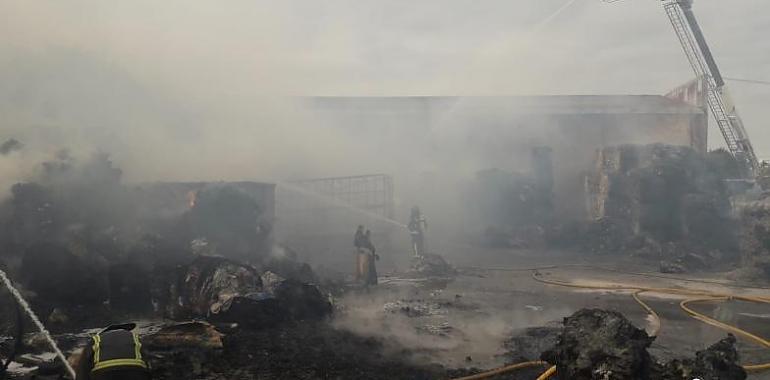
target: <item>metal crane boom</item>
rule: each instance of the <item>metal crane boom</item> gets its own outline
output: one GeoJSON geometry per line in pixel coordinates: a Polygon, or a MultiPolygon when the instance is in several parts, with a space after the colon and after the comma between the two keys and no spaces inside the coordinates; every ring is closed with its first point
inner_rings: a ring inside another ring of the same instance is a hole
{"type": "Polygon", "coordinates": [[[707,86],[707,102],[722,134],[729,150],[734,157],[745,164],[751,175],[755,175],[759,167],[759,162],[746,132],[742,121],[730,97],[720,72],[703,34],[692,10],[692,0],[662,0],[664,8],[685,53],[695,73],[699,77],[705,78],[707,86]]]}

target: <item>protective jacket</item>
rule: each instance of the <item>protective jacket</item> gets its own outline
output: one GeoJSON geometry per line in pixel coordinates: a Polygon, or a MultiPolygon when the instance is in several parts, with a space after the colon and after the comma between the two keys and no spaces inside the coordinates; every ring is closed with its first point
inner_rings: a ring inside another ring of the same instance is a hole
{"type": "Polygon", "coordinates": [[[149,368],[143,357],[142,345],[137,334],[133,331],[135,324],[111,325],[93,336],[92,341],[84,350],[78,370],[77,380],[88,379],[97,380],[116,379],[124,379],[128,380],[139,379],[149,379],[149,368]]]}

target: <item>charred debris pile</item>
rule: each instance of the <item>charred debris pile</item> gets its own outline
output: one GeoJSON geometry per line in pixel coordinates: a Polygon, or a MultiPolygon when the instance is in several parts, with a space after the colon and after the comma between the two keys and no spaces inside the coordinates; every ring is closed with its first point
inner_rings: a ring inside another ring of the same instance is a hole
{"type": "MultiPolygon", "coordinates": [[[[55,160],[42,164],[37,179],[14,185],[9,196],[0,205],[0,264],[16,281],[38,315],[55,334],[60,347],[76,362],[79,349],[95,330],[82,330],[128,321],[140,321],[139,332],[147,348],[153,375],[156,379],[200,378],[206,379],[306,378],[377,379],[407,378],[430,379],[447,377],[442,366],[413,363],[411,353],[399,346],[392,348],[379,339],[362,337],[326,324],[334,308],[327,288],[308,265],[295,261],[293,252],[285,246],[274,250],[272,238],[273,206],[273,185],[249,183],[163,183],[128,185],[122,182],[122,172],[104,154],[81,162],[62,151],[55,160]]],[[[57,378],[63,371],[61,364],[46,356],[50,349],[29,329],[31,323],[17,320],[12,298],[0,290],[0,358],[15,357],[15,378],[57,378]]],[[[451,269],[445,261],[427,259],[419,267],[420,272],[451,269]]]]}
{"type": "MultiPolygon", "coordinates": [[[[556,374],[550,379],[593,380],[679,380],[699,378],[704,379],[742,380],[747,378],[747,373],[739,363],[740,357],[736,348],[736,339],[732,334],[706,348],[678,358],[663,361],[648,352],[655,339],[633,324],[617,311],[598,309],[582,309],[563,319],[562,324],[528,328],[514,332],[504,344],[506,351],[503,356],[507,363],[519,363],[530,361],[544,361],[548,366],[556,366],[556,374]]],[[[519,369],[511,373],[495,376],[490,379],[533,379],[538,377],[547,367],[537,367],[519,369]]],[[[463,375],[476,374],[479,370],[461,370],[463,375]]]]}
{"type": "Polygon", "coordinates": [[[513,174],[491,169],[477,174],[477,184],[485,191],[480,209],[484,223],[481,242],[486,246],[510,248],[557,248],[597,255],[632,256],[659,263],[663,272],[679,272],[728,267],[742,262],[740,252],[745,251],[744,246],[751,246],[757,263],[761,263],[770,251],[763,247],[764,231],[770,231],[770,223],[763,218],[769,208],[756,202],[742,213],[736,211],[736,203],[750,187],[735,178],[746,178],[740,167],[727,151],[717,150],[704,154],[684,146],[651,144],[611,146],[597,150],[591,169],[583,173],[584,183],[582,194],[572,194],[569,198],[585,205],[587,218],[565,218],[554,211],[553,168],[549,149],[543,148],[533,149],[530,174],[513,174]]]}
{"type": "Polygon", "coordinates": [[[721,150],[701,155],[688,147],[654,144],[645,146],[627,145],[601,149],[598,153],[593,171],[586,179],[590,224],[583,240],[579,242],[585,249],[604,254],[617,254],[626,252],[653,259],[666,258],[672,262],[663,262],[662,266],[678,266],[703,269],[712,263],[735,261],[737,249],[737,222],[732,216],[730,194],[726,180],[741,175],[732,168],[733,158],[721,150]]]}
{"type": "Polygon", "coordinates": [[[288,319],[320,319],[332,310],[327,297],[316,285],[318,281],[310,268],[287,257],[272,256],[272,185],[252,183],[163,183],[128,186],[121,181],[122,173],[105,155],[96,155],[82,162],[62,151],[55,160],[42,164],[36,180],[13,185],[10,196],[0,204],[0,260],[14,278],[20,281],[34,309],[54,330],[103,324],[130,316],[180,319],[199,318],[248,324],[267,324],[288,319]],[[251,315],[260,315],[261,320],[249,319],[251,315]],[[250,313],[257,308],[261,313],[250,313]]]}
{"type": "Polygon", "coordinates": [[[676,359],[662,364],[646,351],[654,341],[645,331],[634,326],[621,314],[617,312],[597,309],[583,309],[564,319],[564,326],[556,335],[556,344],[550,349],[542,353],[542,359],[556,366],[559,378],[578,380],[603,379],[690,379],[694,378],[744,380],[747,375],[744,369],[738,364],[739,356],[735,347],[736,339],[731,335],[707,348],[696,353],[694,358],[676,359]]]}

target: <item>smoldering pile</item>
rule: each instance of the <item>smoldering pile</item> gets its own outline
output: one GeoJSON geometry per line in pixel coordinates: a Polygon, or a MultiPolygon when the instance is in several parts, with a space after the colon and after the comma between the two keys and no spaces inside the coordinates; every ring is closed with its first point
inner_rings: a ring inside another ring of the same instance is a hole
{"type": "Polygon", "coordinates": [[[478,174],[474,200],[481,199],[479,210],[484,224],[480,241],[482,245],[499,248],[552,248],[582,251],[590,254],[636,256],[651,260],[662,261],[661,266],[664,271],[698,270],[725,264],[733,264],[737,261],[739,221],[732,216],[731,189],[726,180],[745,176],[734,158],[726,151],[718,150],[703,154],[685,146],[652,144],[609,146],[597,150],[593,167],[585,173],[584,193],[589,219],[572,220],[554,215],[553,170],[548,149],[533,149],[531,172],[526,174],[508,173],[498,170],[487,170],[478,174]]]}
{"type": "Polygon", "coordinates": [[[481,246],[493,248],[533,248],[543,246],[546,229],[554,224],[554,188],[553,167],[550,147],[534,147],[531,152],[531,167],[528,173],[513,172],[497,169],[488,169],[477,172],[476,177],[466,194],[477,207],[478,216],[483,220],[483,226],[478,241],[481,246]]]}
{"type": "Polygon", "coordinates": [[[631,254],[654,260],[666,259],[661,266],[672,270],[703,269],[719,263],[735,262],[737,255],[737,223],[731,213],[730,192],[724,180],[741,174],[736,172],[733,157],[719,150],[703,155],[688,147],[652,144],[643,146],[629,145],[602,148],[598,152],[593,170],[587,178],[586,189],[590,216],[593,220],[582,233],[577,234],[575,243],[587,251],[599,254],[631,254]]]}
{"type": "MultiPolygon", "coordinates": [[[[233,323],[243,327],[267,327],[290,321],[323,320],[333,311],[328,296],[317,285],[318,280],[309,267],[288,257],[272,255],[273,185],[247,182],[231,183],[161,183],[130,185],[122,183],[122,173],[105,154],[98,154],[86,160],[79,160],[61,151],[54,160],[42,164],[38,175],[32,180],[14,185],[9,198],[0,203],[0,265],[19,281],[23,291],[35,311],[54,332],[66,332],[133,319],[170,318],[174,320],[204,319],[216,323],[233,323]]],[[[12,335],[16,322],[3,312],[1,335],[12,335]]],[[[10,298],[2,297],[3,310],[12,310],[10,298]]]]}
{"type": "Polygon", "coordinates": [[[742,254],[741,258],[744,265],[740,272],[740,276],[752,280],[756,280],[770,282],[770,202],[766,196],[761,197],[763,198],[745,204],[741,207],[740,214],[742,223],[741,224],[740,245],[742,254]]]}
{"type": "Polygon", "coordinates": [[[185,273],[199,256],[221,256],[233,260],[232,264],[216,263],[215,267],[227,271],[238,265],[252,265],[261,272],[270,261],[272,214],[271,185],[250,183],[172,183],[126,185],[121,182],[122,172],[102,153],[83,162],[62,151],[56,159],[42,164],[35,180],[14,185],[9,199],[0,204],[0,243],[4,249],[1,257],[15,278],[21,279],[35,309],[45,318],[54,310],[75,316],[85,313],[69,313],[66,309],[88,308],[121,311],[163,313],[163,301],[170,285],[176,286],[185,273]]]}
{"type": "Polygon", "coordinates": [[[741,380],[747,377],[746,371],[738,364],[739,356],[735,347],[736,339],[731,335],[706,349],[697,352],[694,359],[676,360],[663,364],[659,362],[646,351],[655,339],[642,330],[634,326],[620,313],[598,309],[583,309],[564,319],[564,328],[558,333],[556,343],[552,349],[545,351],[542,355],[543,359],[556,366],[560,378],[580,380],[599,379],[688,379],[692,378],[741,380]]]}
{"type": "MultiPolygon", "coordinates": [[[[506,351],[502,356],[508,364],[520,363],[528,361],[545,361],[547,365],[516,369],[511,372],[489,377],[491,379],[535,379],[549,366],[557,367],[553,379],[592,380],[597,379],[622,380],[630,379],[661,380],[688,379],[698,378],[705,379],[740,380],[746,379],[747,373],[739,363],[740,358],[735,346],[736,338],[730,335],[705,349],[697,351],[693,357],[661,362],[649,353],[648,349],[655,339],[634,325],[619,312],[601,309],[582,309],[563,319],[561,324],[536,327],[515,331],[504,345],[506,351]]],[[[483,371],[476,369],[463,369],[456,372],[462,375],[478,374],[483,371]]]]}

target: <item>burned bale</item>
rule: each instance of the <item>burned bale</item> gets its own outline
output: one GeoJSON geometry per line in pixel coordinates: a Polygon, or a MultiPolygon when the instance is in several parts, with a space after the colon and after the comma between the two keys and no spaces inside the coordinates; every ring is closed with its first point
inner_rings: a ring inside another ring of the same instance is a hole
{"type": "Polygon", "coordinates": [[[266,286],[263,292],[254,293],[243,296],[234,297],[227,310],[218,314],[210,315],[209,319],[218,322],[236,322],[244,326],[262,328],[275,326],[286,321],[309,320],[321,320],[332,314],[332,305],[315,285],[302,283],[294,280],[281,279],[270,287],[266,286]]]}
{"type": "Polygon", "coordinates": [[[704,350],[697,351],[695,359],[675,360],[668,363],[663,367],[662,376],[663,379],[688,379],[697,378],[715,380],[742,380],[747,378],[747,374],[744,368],[738,364],[739,356],[737,349],[735,347],[736,339],[732,334],[728,334],[728,336],[704,350]]]}
{"type": "Polygon", "coordinates": [[[770,281],[770,199],[763,199],[758,201],[744,205],[740,213],[741,230],[740,237],[740,245],[742,253],[741,259],[743,268],[745,272],[743,276],[751,280],[770,281]]]}
{"type": "Polygon", "coordinates": [[[410,271],[413,273],[428,276],[443,277],[454,276],[457,272],[455,268],[451,265],[441,256],[437,254],[426,254],[413,257],[411,264],[410,271]]]}
{"type": "Polygon", "coordinates": [[[12,243],[24,250],[31,242],[36,242],[53,240],[55,232],[60,229],[60,212],[57,207],[51,190],[37,183],[17,183],[11,187],[11,191],[9,225],[12,243]]]}
{"type": "Polygon", "coordinates": [[[170,318],[205,317],[228,310],[235,297],[260,292],[262,287],[259,275],[255,268],[220,257],[212,257],[202,256],[197,258],[190,264],[180,268],[176,282],[169,291],[173,294],[168,298],[178,300],[170,318]]]}
{"type": "Polygon", "coordinates": [[[331,314],[331,306],[328,300],[316,286],[289,279],[285,279],[270,272],[266,272],[260,276],[254,267],[219,257],[203,257],[196,259],[189,265],[180,270],[176,284],[169,290],[172,294],[169,298],[178,300],[170,316],[174,319],[196,317],[203,317],[216,322],[234,322],[251,326],[270,326],[288,320],[321,319],[331,314]]]}
{"type": "Polygon", "coordinates": [[[653,362],[647,350],[654,338],[648,336],[645,331],[634,326],[619,312],[597,309],[582,309],[564,319],[564,327],[554,347],[542,354],[542,359],[557,366],[557,372],[560,378],[575,380],[600,379],[649,379],[653,362]]]}
{"type": "Polygon", "coordinates": [[[243,327],[252,328],[271,328],[291,319],[282,310],[281,304],[276,298],[264,293],[256,293],[245,296],[235,296],[230,303],[227,310],[214,314],[210,314],[207,319],[214,323],[236,323],[243,327]]]}
{"type": "Polygon", "coordinates": [[[747,377],[746,372],[742,366],[738,364],[739,358],[739,354],[735,347],[736,339],[731,333],[727,337],[716,343],[705,350],[697,352],[695,361],[693,366],[692,375],[702,378],[720,380],[741,380],[747,377]]]}
{"type": "Polygon", "coordinates": [[[191,201],[192,207],[188,215],[192,240],[196,238],[204,238],[216,247],[217,252],[225,256],[239,260],[252,260],[262,253],[261,236],[258,232],[261,228],[258,221],[262,211],[257,202],[245,192],[234,186],[226,185],[212,185],[199,190],[191,201]]]}
{"type": "Polygon", "coordinates": [[[27,249],[22,261],[21,270],[21,276],[26,287],[37,294],[32,303],[46,316],[55,306],[99,305],[108,299],[107,270],[102,263],[77,256],[71,253],[67,247],[52,243],[42,243],[32,245],[27,249]]]}
{"type": "Polygon", "coordinates": [[[319,283],[319,279],[310,266],[306,263],[301,263],[290,257],[284,256],[270,256],[263,265],[263,269],[276,274],[286,279],[294,280],[306,283],[319,283]]]}
{"type": "Polygon", "coordinates": [[[718,178],[729,179],[734,179],[749,178],[748,167],[734,156],[727,150],[723,148],[718,148],[708,152],[706,156],[706,163],[708,168],[711,173],[718,178]]]}
{"type": "Polygon", "coordinates": [[[622,254],[626,249],[626,245],[634,234],[631,227],[626,223],[615,218],[609,217],[605,217],[588,224],[586,229],[581,238],[580,245],[583,250],[590,253],[600,255],[615,255],[622,254]]]}
{"type": "MultiPolygon", "coordinates": [[[[738,251],[731,214],[730,194],[724,180],[725,169],[715,164],[705,155],[700,154],[688,147],[659,144],[606,147],[598,150],[594,168],[586,178],[586,190],[589,215],[591,220],[616,224],[619,234],[612,242],[619,248],[624,239],[631,239],[641,236],[648,237],[662,244],[670,242],[685,243],[705,251],[718,250],[728,253],[738,251]]],[[[598,231],[612,230],[608,226],[598,231]]],[[[600,243],[605,239],[596,239],[600,243]]]]}
{"type": "Polygon", "coordinates": [[[302,320],[308,319],[315,320],[319,320],[324,318],[330,314],[332,310],[331,304],[327,298],[316,285],[305,283],[292,279],[286,279],[270,271],[266,271],[261,276],[263,287],[265,293],[259,296],[274,299],[277,303],[279,310],[287,319],[302,320]]]}
{"type": "Polygon", "coordinates": [[[113,310],[125,312],[129,312],[146,313],[152,311],[151,294],[151,288],[150,275],[148,270],[139,264],[130,262],[123,262],[109,265],[109,296],[110,306],[113,310]]]}
{"type": "Polygon", "coordinates": [[[684,197],[682,206],[683,216],[683,222],[686,229],[685,234],[696,238],[687,240],[709,250],[719,250],[725,252],[738,252],[738,243],[737,236],[738,225],[731,215],[731,205],[723,203],[728,200],[721,195],[713,194],[689,194],[684,197]]]}
{"type": "Polygon", "coordinates": [[[479,171],[466,196],[476,204],[479,216],[483,223],[481,242],[484,246],[507,248],[516,248],[524,244],[531,245],[542,244],[542,239],[533,239],[533,232],[542,231],[542,226],[550,225],[554,217],[553,173],[551,149],[547,147],[534,147],[531,153],[531,171],[525,174],[509,172],[495,168],[479,171]]]}
{"type": "Polygon", "coordinates": [[[664,247],[657,241],[648,236],[642,236],[638,235],[626,243],[626,249],[630,251],[633,256],[650,259],[658,259],[665,256],[664,253],[664,247]]]}
{"type": "Polygon", "coordinates": [[[320,320],[330,315],[332,311],[332,306],[327,297],[323,295],[317,286],[300,282],[295,280],[287,279],[279,284],[274,293],[275,297],[279,302],[280,307],[288,319],[297,320],[320,320]]]}
{"type": "Polygon", "coordinates": [[[79,161],[62,152],[56,159],[41,164],[37,176],[29,182],[14,184],[11,189],[11,196],[2,206],[8,231],[5,244],[19,255],[33,244],[44,242],[66,246],[73,254],[89,260],[98,260],[100,256],[110,259],[123,253],[119,241],[134,219],[134,213],[130,203],[131,199],[125,187],[120,184],[121,170],[114,167],[106,155],[98,154],[86,160],[79,161]]]}

